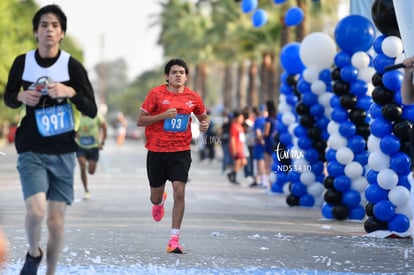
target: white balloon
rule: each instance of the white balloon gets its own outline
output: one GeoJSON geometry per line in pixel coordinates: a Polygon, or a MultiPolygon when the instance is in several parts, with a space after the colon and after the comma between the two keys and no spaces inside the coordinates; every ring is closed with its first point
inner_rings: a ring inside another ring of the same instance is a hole
{"type": "Polygon", "coordinates": [[[391,203],[398,207],[398,206],[402,206],[410,202],[410,196],[411,196],[410,192],[406,187],[402,186],[396,186],[390,190],[388,194],[388,197],[391,203]]]}
{"type": "Polygon", "coordinates": [[[355,179],[351,182],[351,188],[361,193],[365,191],[366,187],[368,186],[368,182],[366,178],[364,177],[360,177],[355,179]]]}
{"type": "Polygon", "coordinates": [[[364,81],[368,83],[370,83],[372,82],[372,78],[376,71],[373,67],[367,67],[360,69],[358,72],[358,76],[357,78],[364,81]]]}
{"type": "Polygon", "coordinates": [[[307,67],[315,66],[321,70],[326,68],[330,68],[334,62],[334,59],[337,52],[336,44],[334,40],[330,36],[325,33],[319,32],[315,32],[306,36],[302,41],[299,52],[302,63],[307,67]]]}
{"type": "Polygon", "coordinates": [[[285,183],[287,184],[284,184],[282,190],[283,188],[283,194],[288,195],[290,194],[289,185],[289,183],[285,183]]]}
{"type": "Polygon", "coordinates": [[[310,184],[314,183],[316,178],[314,173],[309,171],[307,171],[302,173],[301,172],[300,178],[300,182],[307,186],[312,185],[310,184]]]}
{"type": "Polygon", "coordinates": [[[406,203],[406,204],[396,207],[395,212],[396,213],[405,215],[410,218],[411,216],[412,218],[412,209],[409,203],[406,203]]]}
{"type": "Polygon", "coordinates": [[[352,65],[358,69],[362,69],[368,67],[370,62],[370,58],[368,54],[367,53],[362,51],[358,51],[352,55],[351,62],[352,65]]]}
{"type": "Polygon", "coordinates": [[[353,161],[345,165],[344,172],[344,174],[350,178],[352,180],[356,179],[361,177],[363,173],[363,169],[362,165],[358,162],[353,161]]]}
{"type": "Polygon", "coordinates": [[[380,171],[379,172],[377,176],[377,181],[379,186],[384,189],[386,190],[390,190],[397,186],[398,182],[398,174],[393,170],[388,168],[380,171]]]}
{"type": "Polygon", "coordinates": [[[341,148],[346,146],[347,144],[347,139],[342,136],[338,133],[333,133],[335,134],[330,135],[327,142],[329,147],[335,150],[337,150],[341,148]]]}
{"type": "Polygon", "coordinates": [[[339,131],[339,124],[332,120],[328,123],[327,128],[327,130],[330,135],[337,134],[339,131]]]}
{"type": "Polygon", "coordinates": [[[375,135],[371,135],[368,137],[367,146],[369,152],[380,151],[380,143],[381,139],[377,137],[373,136],[375,135]]]}
{"type": "Polygon", "coordinates": [[[288,131],[290,135],[292,135],[293,138],[294,136],[294,130],[298,125],[298,123],[296,122],[292,123],[288,126],[288,131]]]}
{"type": "Polygon", "coordinates": [[[390,156],[387,155],[382,152],[383,151],[378,150],[371,153],[370,154],[368,158],[368,166],[375,171],[379,172],[384,169],[388,169],[390,166],[390,156]]]}
{"type": "Polygon", "coordinates": [[[296,119],[293,113],[289,112],[283,114],[281,120],[285,125],[289,125],[295,122],[295,118],[296,119]]]}
{"type": "Polygon", "coordinates": [[[325,109],[329,107],[330,107],[330,100],[333,95],[332,93],[324,93],[320,95],[319,95],[318,99],[319,103],[325,107],[325,109]]]}
{"type": "Polygon", "coordinates": [[[354,159],[354,155],[353,151],[349,148],[348,147],[345,147],[338,149],[336,153],[336,158],[339,163],[345,165],[349,163],[354,159]]]}
{"type": "Polygon", "coordinates": [[[314,94],[321,95],[325,93],[326,91],[326,85],[323,81],[319,80],[316,80],[312,82],[311,86],[311,90],[314,94]]]}
{"type": "Polygon", "coordinates": [[[318,182],[315,182],[313,183],[307,187],[307,192],[311,195],[316,198],[321,196],[324,190],[323,184],[322,184],[318,182]]]}
{"type": "Polygon", "coordinates": [[[311,66],[307,68],[303,71],[303,77],[307,82],[312,83],[317,80],[319,79],[319,75],[320,69],[319,69],[316,67],[311,66]]]}
{"type": "Polygon", "coordinates": [[[403,51],[403,46],[402,41],[399,37],[395,36],[387,36],[383,41],[381,45],[382,50],[385,55],[389,57],[394,58],[400,55],[403,51]]]}

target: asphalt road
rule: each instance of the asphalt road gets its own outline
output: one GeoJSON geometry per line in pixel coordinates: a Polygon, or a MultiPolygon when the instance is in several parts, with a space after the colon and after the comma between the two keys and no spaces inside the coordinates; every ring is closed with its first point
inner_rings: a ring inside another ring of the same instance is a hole
{"type": "MultiPolygon", "coordinates": [[[[182,255],[165,253],[171,222],[172,193],[170,184],[166,190],[170,195],[167,200],[165,217],[159,224],[152,220],[145,166],[145,148],[140,141],[129,141],[121,147],[110,141],[102,152],[97,173],[89,179],[92,198],[88,201],[82,201],[83,192],[78,169],[75,185],[76,201],[67,210],[65,247],[60,260],[60,266],[80,269],[107,267],[116,267],[118,274],[138,274],[137,269],[130,269],[138,266],[148,274],[158,274],[161,270],[170,270],[170,274],[414,274],[414,248],[412,239],[384,239],[367,237],[363,228],[363,222],[326,220],[322,216],[319,208],[288,207],[284,195],[266,195],[262,189],[250,189],[246,180],[239,185],[231,185],[221,171],[219,163],[199,163],[195,150],[186,196],[186,211],[182,227],[181,241],[186,253],[182,255]]],[[[16,155],[14,146],[0,144],[0,223],[9,241],[9,271],[20,266],[27,248],[23,226],[24,208],[16,166],[16,155]]],[[[96,274],[76,271],[68,274],[96,274]]],[[[43,238],[44,243],[48,232],[44,229],[43,238]]]]}

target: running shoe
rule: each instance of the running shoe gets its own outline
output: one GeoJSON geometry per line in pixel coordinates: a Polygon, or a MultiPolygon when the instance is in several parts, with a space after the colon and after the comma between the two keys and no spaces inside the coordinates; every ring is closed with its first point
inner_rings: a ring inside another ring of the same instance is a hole
{"type": "Polygon", "coordinates": [[[157,222],[161,221],[164,215],[165,210],[164,209],[164,204],[166,200],[167,196],[167,194],[168,193],[164,192],[162,202],[160,205],[153,205],[152,208],[152,213],[153,219],[157,222]]]}
{"type": "Polygon", "coordinates": [[[91,195],[90,192],[85,192],[83,199],[83,200],[87,200],[91,199],[91,195]]]}
{"type": "Polygon", "coordinates": [[[179,244],[179,236],[175,235],[172,235],[168,243],[168,245],[166,249],[167,252],[170,253],[182,254],[184,250],[183,249],[179,244]]]}
{"type": "Polygon", "coordinates": [[[37,257],[33,257],[27,252],[24,265],[20,273],[20,275],[37,275],[37,272],[42,259],[43,253],[41,249],[39,248],[41,254],[37,257]]]}

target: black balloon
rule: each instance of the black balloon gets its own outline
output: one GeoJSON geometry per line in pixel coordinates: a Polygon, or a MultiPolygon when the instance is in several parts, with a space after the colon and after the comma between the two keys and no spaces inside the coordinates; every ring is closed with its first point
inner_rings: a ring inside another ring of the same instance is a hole
{"type": "Polygon", "coordinates": [[[394,103],[390,103],[385,105],[382,108],[382,113],[383,117],[390,121],[396,121],[400,119],[402,114],[402,107],[394,103]]]}
{"type": "Polygon", "coordinates": [[[350,119],[356,126],[363,125],[365,124],[365,120],[367,115],[365,110],[361,109],[354,109],[350,111],[349,117],[350,119]]]}
{"type": "Polygon", "coordinates": [[[345,205],[339,204],[341,205],[337,205],[332,208],[332,213],[334,217],[338,220],[343,220],[347,218],[349,214],[349,209],[345,205]]]}
{"type": "Polygon", "coordinates": [[[379,86],[383,85],[382,80],[382,74],[381,74],[377,72],[372,76],[372,84],[375,86],[379,86]]]}
{"type": "Polygon", "coordinates": [[[357,100],[356,96],[349,94],[345,94],[340,97],[340,102],[341,106],[345,109],[353,109],[355,106],[357,102],[357,100]]]}
{"type": "Polygon", "coordinates": [[[376,0],[372,6],[371,12],[372,18],[374,23],[377,28],[382,34],[390,36],[392,35],[400,37],[400,34],[394,7],[393,0],[376,0]]]}
{"type": "Polygon", "coordinates": [[[394,98],[394,94],[393,91],[389,90],[383,86],[376,86],[372,92],[372,98],[375,103],[382,106],[389,103],[392,103],[394,98]]]}
{"type": "Polygon", "coordinates": [[[367,233],[369,233],[380,230],[387,230],[388,228],[388,226],[386,222],[378,221],[375,217],[371,216],[366,220],[364,224],[364,228],[367,233]]]}
{"type": "Polygon", "coordinates": [[[331,176],[329,175],[325,177],[323,182],[324,186],[326,189],[330,189],[333,188],[334,178],[331,176]]]}
{"type": "Polygon", "coordinates": [[[289,75],[286,80],[286,83],[291,86],[296,86],[297,82],[297,76],[295,75],[289,75]]]}
{"type": "Polygon", "coordinates": [[[314,126],[315,121],[313,117],[309,114],[305,114],[305,115],[300,116],[299,122],[301,122],[299,123],[305,127],[310,128],[314,126]]]}
{"type": "Polygon", "coordinates": [[[345,82],[342,80],[337,80],[336,82],[335,80],[333,87],[333,91],[336,95],[341,96],[349,93],[349,84],[345,82]]]}
{"type": "Polygon", "coordinates": [[[325,153],[324,155],[327,145],[326,141],[322,140],[318,140],[314,142],[313,143],[313,147],[321,154],[323,155],[321,156],[325,156],[325,153]]]}
{"type": "Polygon", "coordinates": [[[317,127],[313,127],[309,129],[308,129],[307,133],[309,138],[314,139],[312,140],[317,140],[321,138],[321,129],[317,127]]]}
{"type": "Polygon", "coordinates": [[[408,141],[410,137],[412,129],[412,125],[410,121],[406,120],[402,120],[393,124],[393,131],[394,135],[401,139],[403,141],[408,141]]]}
{"type": "Polygon", "coordinates": [[[331,78],[333,81],[340,80],[341,80],[341,76],[340,73],[341,69],[337,67],[333,69],[331,73],[331,78]]]}
{"type": "Polygon", "coordinates": [[[300,204],[300,199],[297,197],[291,194],[286,197],[286,201],[289,206],[299,206],[300,204]]]}
{"type": "Polygon", "coordinates": [[[327,190],[324,194],[324,200],[328,203],[332,205],[337,205],[341,203],[342,199],[342,193],[334,190],[335,189],[329,188],[331,189],[327,189],[327,190]]]}
{"type": "Polygon", "coordinates": [[[367,203],[365,207],[366,215],[369,217],[374,216],[373,210],[374,204],[370,202],[368,203],[367,203]]]}
{"type": "Polygon", "coordinates": [[[364,122],[363,124],[357,126],[356,134],[362,136],[366,141],[370,135],[370,125],[368,123],[364,122]]]}
{"type": "Polygon", "coordinates": [[[297,114],[302,115],[308,114],[310,113],[310,109],[309,106],[308,106],[302,102],[299,102],[296,106],[296,110],[297,114]]]}

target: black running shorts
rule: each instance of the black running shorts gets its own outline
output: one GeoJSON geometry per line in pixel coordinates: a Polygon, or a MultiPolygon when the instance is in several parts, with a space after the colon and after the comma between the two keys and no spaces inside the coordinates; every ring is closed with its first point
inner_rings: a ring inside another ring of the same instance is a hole
{"type": "Polygon", "coordinates": [[[147,160],[146,164],[147,168],[147,174],[149,181],[150,186],[154,188],[160,187],[165,184],[167,180],[172,181],[170,182],[178,181],[186,183],[188,179],[188,175],[192,160],[191,157],[191,152],[189,149],[188,151],[170,152],[158,152],[148,151],[147,156],[147,160]]]}

